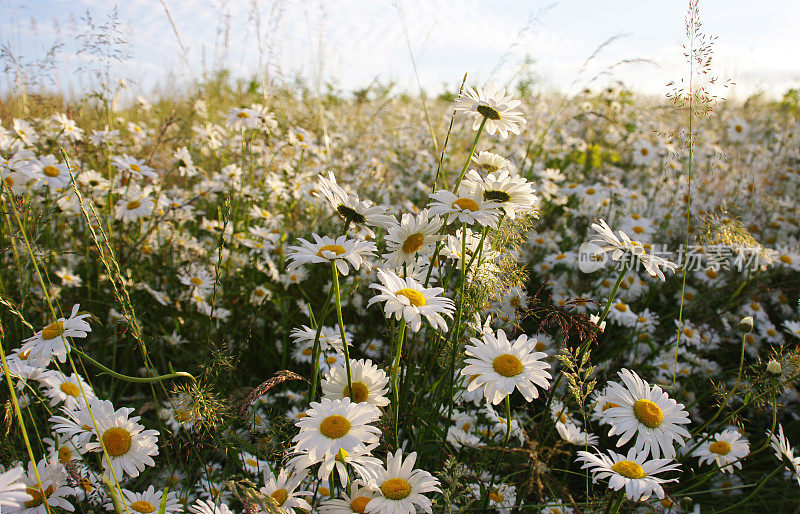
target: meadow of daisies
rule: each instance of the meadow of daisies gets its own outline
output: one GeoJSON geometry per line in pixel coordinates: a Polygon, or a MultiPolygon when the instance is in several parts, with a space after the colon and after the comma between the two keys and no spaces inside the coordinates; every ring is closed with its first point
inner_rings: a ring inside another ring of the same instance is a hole
{"type": "Polygon", "coordinates": [[[3,513],[102,512],[284,513],[545,512],[793,512],[800,497],[800,464],[797,379],[800,372],[800,112],[795,94],[781,102],[713,103],[713,111],[697,112],[679,102],[642,98],[621,87],[544,97],[478,84],[424,103],[404,96],[314,97],[297,88],[240,87],[209,79],[188,96],[116,109],[100,94],[62,106],[27,97],[4,103],[0,133],[0,323],[3,420],[0,447],[0,507],[3,513]]]}

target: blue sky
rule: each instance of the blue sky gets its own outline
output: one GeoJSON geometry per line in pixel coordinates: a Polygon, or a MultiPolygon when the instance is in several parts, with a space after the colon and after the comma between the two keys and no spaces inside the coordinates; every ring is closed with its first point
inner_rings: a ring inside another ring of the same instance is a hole
{"type": "MultiPolygon", "coordinates": [[[[621,60],[652,60],[613,67],[613,76],[641,92],[663,96],[668,82],[686,74],[681,52],[686,1],[677,0],[563,0],[558,2],[462,0],[165,0],[186,51],[182,51],[160,0],[128,0],[119,4],[119,13],[131,57],[124,66],[116,65],[112,73],[131,79],[131,83],[142,90],[179,88],[193,76],[222,62],[236,74],[247,75],[259,65],[259,42],[253,17],[255,4],[261,19],[261,63],[268,63],[272,77],[288,79],[298,72],[315,84],[318,77],[336,82],[343,90],[362,87],[376,79],[396,81],[400,89],[417,90],[397,5],[401,5],[423,86],[429,90],[440,90],[445,83],[453,89],[467,71],[473,83],[491,80],[504,83],[514,76],[526,55],[536,60],[533,68],[545,87],[574,90],[588,83],[596,75],[621,60]],[[606,47],[580,76],[584,62],[602,42],[618,34],[624,35],[606,47]],[[225,19],[229,19],[226,53],[225,48],[225,19]]],[[[714,72],[737,83],[728,96],[743,98],[756,89],[775,95],[800,84],[800,0],[706,0],[700,5],[706,33],[716,35],[714,72]]],[[[58,55],[57,85],[65,90],[82,91],[91,82],[87,74],[75,72],[86,62],[86,56],[76,55],[73,35],[85,28],[80,16],[87,10],[101,23],[114,4],[105,0],[0,1],[0,41],[28,59],[40,57],[51,42],[59,38],[65,43],[58,55]]]]}

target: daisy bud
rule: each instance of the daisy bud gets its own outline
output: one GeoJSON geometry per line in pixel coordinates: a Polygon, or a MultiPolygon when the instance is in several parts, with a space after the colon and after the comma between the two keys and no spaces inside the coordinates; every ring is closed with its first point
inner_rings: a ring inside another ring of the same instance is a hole
{"type": "Polygon", "coordinates": [[[754,325],[752,316],[748,316],[744,318],[739,322],[739,328],[740,332],[744,333],[748,333],[752,331],[754,325]]]}
{"type": "Polygon", "coordinates": [[[767,367],[767,372],[774,375],[780,375],[782,372],[782,367],[780,363],[774,359],[773,359],[768,362],[767,367]]]}

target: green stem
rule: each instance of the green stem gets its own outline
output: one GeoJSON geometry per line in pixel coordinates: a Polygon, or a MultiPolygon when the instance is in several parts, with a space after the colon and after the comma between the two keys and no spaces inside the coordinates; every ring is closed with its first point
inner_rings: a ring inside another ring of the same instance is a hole
{"type": "Polygon", "coordinates": [[[309,391],[306,403],[309,403],[315,399],[316,395],[317,386],[319,378],[320,339],[322,328],[327,317],[334,294],[334,289],[332,286],[322,310],[321,316],[316,319],[317,324],[314,345],[312,355],[312,382],[309,391]]]}
{"type": "Polygon", "coordinates": [[[484,117],[478,129],[467,158],[457,180],[456,181],[453,187],[453,192],[456,192],[470,164],[472,156],[473,156],[479,139],[483,131],[485,125],[487,121],[487,117],[484,117]]]}
{"type": "Polygon", "coordinates": [[[121,374],[109,368],[92,358],[82,351],[76,348],[72,348],[76,353],[96,367],[100,368],[103,372],[120,380],[137,383],[150,383],[159,382],[175,378],[188,378],[196,383],[197,381],[194,376],[187,372],[175,372],[168,374],[151,377],[134,377],[121,374]]]}
{"type": "Polygon", "coordinates": [[[399,398],[398,375],[402,350],[405,334],[406,322],[405,318],[401,318],[399,333],[396,348],[394,362],[392,368],[392,381],[394,394],[395,412],[394,427],[395,441],[398,448],[399,446],[399,435],[398,431],[399,427],[399,398]]]}
{"type": "Polygon", "coordinates": [[[336,264],[336,260],[335,259],[331,261],[331,266],[336,304],[337,319],[339,325],[345,359],[345,363],[348,387],[348,394],[352,400],[353,397],[349,349],[344,326],[341,308],[341,300],[338,276],[338,270],[336,264]]]}

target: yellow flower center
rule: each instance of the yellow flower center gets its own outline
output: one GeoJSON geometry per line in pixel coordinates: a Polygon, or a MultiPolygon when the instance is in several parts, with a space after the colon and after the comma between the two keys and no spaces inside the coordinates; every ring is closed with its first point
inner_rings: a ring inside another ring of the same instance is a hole
{"type": "Polygon", "coordinates": [[[584,192],[588,195],[592,195],[596,193],[596,190],[593,188],[589,188],[584,192]]]}
{"type": "Polygon", "coordinates": [[[319,428],[321,434],[331,439],[338,439],[349,433],[351,427],[351,423],[346,417],[339,415],[332,415],[327,417],[320,423],[319,428]]]}
{"type": "Polygon", "coordinates": [[[32,487],[28,487],[26,491],[32,498],[31,500],[24,502],[25,507],[30,508],[34,508],[39,506],[43,504],[45,500],[51,495],[53,491],[52,485],[47,487],[43,493],[41,489],[32,487]]]}
{"type": "Polygon", "coordinates": [[[640,152],[642,156],[647,156],[649,153],[649,149],[645,147],[644,147],[640,149],[640,152]]]}
{"type": "Polygon", "coordinates": [[[155,511],[155,507],[150,503],[144,500],[139,500],[131,504],[131,509],[137,512],[148,514],[155,511]]]}
{"type": "Polygon", "coordinates": [[[419,307],[421,306],[425,306],[427,302],[423,294],[413,289],[408,288],[404,288],[397,291],[395,295],[401,295],[406,297],[409,301],[411,305],[419,307]]]}
{"type": "Polygon", "coordinates": [[[452,207],[454,208],[458,208],[463,211],[468,210],[474,212],[479,210],[479,206],[474,200],[467,198],[459,198],[453,202],[452,207]]]}
{"type": "Polygon", "coordinates": [[[65,464],[72,460],[72,452],[68,447],[64,446],[58,449],[58,458],[61,463],[65,464]]]}
{"type": "Polygon", "coordinates": [[[334,356],[329,356],[326,358],[326,362],[330,365],[331,365],[337,362],[338,359],[334,356]]]}
{"type": "Polygon", "coordinates": [[[705,275],[710,278],[712,279],[716,279],[718,277],[718,273],[714,270],[713,269],[709,269],[705,271],[705,275]]]}
{"type": "Polygon", "coordinates": [[[793,261],[792,260],[790,256],[786,255],[781,255],[780,257],[780,261],[786,264],[792,264],[793,261]]]}
{"type": "Polygon", "coordinates": [[[503,498],[504,497],[500,494],[496,492],[490,492],[489,497],[490,500],[496,503],[502,502],[503,498]]]}
{"type": "Polygon", "coordinates": [[[105,432],[102,437],[103,445],[110,456],[116,457],[124,455],[130,450],[132,443],[132,435],[126,430],[119,427],[113,427],[105,432]]]}
{"type": "Polygon", "coordinates": [[[643,469],[638,463],[627,460],[623,460],[612,465],[611,469],[617,473],[629,479],[641,479],[645,477],[645,474],[643,469]]]}
{"type": "Polygon", "coordinates": [[[418,251],[422,246],[424,242],[424,234],[417,233],[409,236],[405,241],[402,247],[403,252],[410,254],[418,251]]]}
{"type": "Polygon", "coordinates": [[[743,132],[743,126],[739,124],[736,124],[734,128],[737,133],[739,133],[743,132]]]}
{"type": "Polygon", "coordinates": [[[249,114],[247,112],[243,111],[239,112],[235,115],[239,118],[249,118],[249,114]]]}
{"type": "Polygon", "coordinates": [[[368,398],[369,392],[369,388],[362,382],[352,382],[352,394],[349,387],[345,386],[342,394],[346,397],[350,397],[352,401],[357,403],[366,402],[368,398]]]}
{"type": "Polygon", "coordinates": [[[192,277],[190,281],[193,285],[198,286],[202,285],[203,284],[203,280],[201,278],[197,277],[192,277]]]}
{"type": "Polygon", "coordinates": [[[615,309],[621,312],[626,312],[628,309],[627,305],[623,303],[619,303],[615,304],[615,309]]]}
{"type": "Polygon", "coordinates": [[[84,478],[80,480],[79,485],[87,492],[92,492],[94,488],[90,481],[88,479],[84,478]]]}
{"type": "Polygon", "coordinates": [[[311,348],[304,348],[301,353],[305,356],[309,356],[313,354],[313,349],[311,348]]]}
{"type": "Polygon", "coordinates": [[[688,328],[685,328],[681,331],[688,337],[693,337],[693,332],[692,330],[688,328]]]}
{"type": "Polygon", "coordinates": [[[521,360],[516,356],[509,354],[502,354],[495,358],[492,365],[495,372],[505,377],[511,377],[519,375],[524,369],[521,360]]]}
{"type": "Polygon", "coordinates": [[[334,245],[326,245],[321,247],[317,254],[318,257],[327,258],[323,254],[323,252],[334,252],[337,256],[343,254],[346,252],[345,248],[340,245],[332,244],[334,245]]]}
{"type": "Polygon", "coordinates": [[[63,382],[59,387],[61,391],[68,395],[73,397],[77,397],[80,392],[80,390],[77,385],[70,382],[63,382]]]}
{"type": "Polygon", "coordinates": [[[288,492],[284,489],[278,489],[270,495],[278,505],[278,506],[282,506],[286,501],[288,497],[288,492]]]}
{"type": "Polygon", "coordinates": [[[358,497],[351,502],[350,507],[353,512],[363,514],[366,512],[366,508],[367,504],[371,501],[371,498],[362,496],[363,497],[358,497]]]}
{"type": "Polygon", "coordinates": [[[176,409],[174,413],[174,416],[176,420],[180,423],[184,423],[190,420],[191,419],[191,415],[190,414],[187,410],[183,409],[176,409]]]}
{"type": "Polygon", "coordinates": [[[136,209],[141,206],[141,202],[137,200],[133,200],[128,202],[127,207],[128,210],[132,210],[136,209]]]}
{"type": "Polygon", "coordinates": [[[731,451],[731,447],[729,443],[725,441],[715,441],[709,445],[709,451],[716,454],[721,455],[727,455],[731,451]]]}
{"type": "Polygon", "coordinates": [[[53,339],[59,336],[64,333],[64,327],[62,322],[58,321],[47,326],[42,330],[42,339],[47,340],[53,339]]]}
{"type": "Polygon", "coordinates": [[[645,399],[640,399],[635,402],[634,407],[634,413],[639,422],[650,428],[654,428],[659,427],[663,419],[663,413],[659,406],[653,402],[645,399]]]}
{"type": "Polygon", "coordinates": [[[535,348],[535,350],[540,352],[544,350],[546,346],[542,341],[537,341],[537,342],[534,348],[535,348]]]}
{"type": "Polygon", "coordinates": [[[611,408],[618,407],[620,407],[621,406],[617,404],[612,402],[606,402],[603,406],[602,408],[603,412],[611,408]]]}
{"type": "Polygon", "coordinates": [[[46,176],[54,178],[60,175],[60,172],[58,168],[54,166],[50,165],[44,167],[43,172],[46,176]]]}
{"type": "Polygon", "coordinates": [[[385,497],[391,500],[401,500],[409,496],[411,490],[411,486],[406,480],[399,478],[392,478],[385,481],[380,487],[382,492],[385,497]]]}
{"type": "Polygon", "coordinates": [[[634,226],[633,229],[634,233],[641,234],[645,232],[645,229],[640,226],[636,225],[638,226],[634,226]]]}

